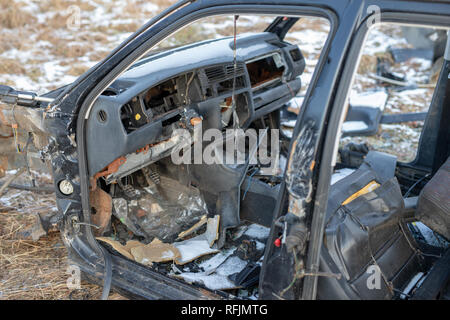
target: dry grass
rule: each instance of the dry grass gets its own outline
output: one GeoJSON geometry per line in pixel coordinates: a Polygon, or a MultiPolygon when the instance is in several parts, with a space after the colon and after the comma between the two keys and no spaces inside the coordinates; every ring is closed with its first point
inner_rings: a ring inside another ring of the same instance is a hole
{"type": "Polygon", "coordinates": [[[141,8],[142,1],[135,1],[131,2],[128,2],[122,12],[123,12],[125,16],[133,16],[131,17],[139,16],[141,12],[142,9],[141,8]]]}
{"type": "Polygon", "coordinates": [[[177,2],[177,0],[152,0],[151,3],[157,5],[161,11],[167,8],[177,2]]]}
{"type": "Polygon", "coordinates": [[[78,64],[79,65],[75,65],[71,66],[67,73],[68,74],[74,76],[79,76],[85,72],[89,69],[87,66],[78,64]]]}
{"type": "Polygon", "coordinates": [[[1,58],[0,56],[0,73],[7,74],[25,74],[26,71],[24,67],[21,63],[16,60],[7,58],[1,58]]]}
{"type": "Polygon", "coordinates": [[[109,53],[109,51],[104,51],[105,50],[101,51],[95,51],[90,53],[89,56],[92,61],[99,61],[105,58],[109,53]]]}
{"type": "MultiPolygon", "coordinates": [[[[10,190],[0,198],[0,300],[8,300],[21,299],[32,300],[55,299],[100,299],[102,288],[85,282],[81,282],[81,290],[70,290],[66,285],[69,274],[66,274],[68,263],[66,250],[58,232],[54,230],[46,237],[36,242],[24,239],[23,233],[34,224],[35,220],[34,214],[47,212],[54,208],[55,204],[54,195],[34,194],[29,192],[10,190]]],[[[120,295],[112,293],[109,299],[123,299],[120,295]]],[[[39,178],[39,183],[49,183],[49,179],[39,178]]]]}
{"type": "Polygon", "coordinates": [[[30,48],[30,43],[23,40],[29,37],[29,33],[24,30],[14,30],[16,31],[8,30],[3,30],[0,33],[0,54],[6,51],[13,49],[22,50],[26,50],[30,48]]]}
{"type": "Polygon", "coordinates": [[[376,71],[377,62],[377,58],[380,58],[387,61],[392,64],[394,64],[394,62],[393,58],[391,54],[387,52],[383,53],[378,53],[374,55],[363,54],[361,57],[360,63],[359,64],[357,73],[360,74],[364,74],[375,73],[376,71]]]}
{"type": "Polygon", "coordinates": [[[60,13],[55,14],[52,18],[47,19],[45,23],[45,26],[48,27],[53,30],[67,28],[68,24],[68,20],[69,16],[71,15],[63,12],[62,14],[60,13]]]}
{"type": "Polygon", "coordinates": [[[3,28],[11,29],[15,28],[19,28],[35,23],[36,20],[34,16],[28,12],[21,9],[20,5],[21,4],[5,0],[0,0],[0,27],[3,28]]]}
{"type": "Polygon", "coordinates": [[[94,43],[76,44],[65,43],[64,45],[58,46],[53,46],[51,51],[54,55],[65,58],[79,58],[84,57],[87,53],[92,52],[94,48],[94,43]]]}
{"type": "Polygon", "coordinates": [[[126,33],[133,32],[137,31],[137,30],[141,25],[135,22],[130,22],[132,23],[124,23],[116,24],[109,26],[108,27],[108,31],[112,31],[117,34],[122,33],[126,33]]]}
{"type": "Polygon", "coordinates": [[[69,7],[74,5],[78,7],[83,11],[89,12],[95,9],[95,7],[89,3],[84,1],[78,0],[42,0],[38,2],[39,7],[42,12],[57,11],[64,11],[68,9],[69,7]]]}
{"type": "MultiPolygon", "coordinates": [[[[35,82],[38,82],[39,78],[43,76],[43,72],[40,67],[37,66],[33,64],[30,64],[31,67],[26,70],[26,73],[29,78],[35,82]]],[[[28,63],[24,64],[27,65],[27,64],[28,63]]]]}
{"type": "MultiPolygon", "coordinates": [[[[268,23],[262,21],[251,25],[239,25],[239,21],[238,19],[236,31],[237,29],[237,34],[247,33],[260,32],[264,31],[267,27],[268,23]]],[[[218,30],[221,36],[232,36],[234,33],[234,28],[231,24],[225,28],[218,30]]]]}
{"type": "Polygon", "coordinates": [[[205,35],[205,31],[201,26],[196,24],[193,24],[186,27],[174,34],[171,38],[164,41],[158,46],[161,48],[175,46],[201,41],[207,39],[205,35]]]}
{"type": "Polygon", "coordinates": [[[291,32],[297,32],[307,30],[313,30],[317,31],[328,32],[329,30],[329,21],[323,18],[309,17],[307,18],[302,18],[292,27],[291,32]]]}

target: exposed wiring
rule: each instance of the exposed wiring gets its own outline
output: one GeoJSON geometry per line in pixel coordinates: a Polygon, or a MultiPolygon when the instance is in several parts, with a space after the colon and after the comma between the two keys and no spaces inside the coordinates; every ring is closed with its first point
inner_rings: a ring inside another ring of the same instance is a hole
{"type": "Polygon", "coordinates": [[[404,198],[407,198],[408,196],[411,192],[416,186],[430,175],[429,173],[427,174],[414,183],[407,191],[404,196],[404,198]]]}
{"type": "Polygon", "coordinates": [[[296,281],[302,279],[307,276],[323,277],[327,277],[334,278],[339,280],[342,276],[340,273],[336,274],[335,273],[323,272],[310,272],[305,270],[304,267],[303,262],[298,259],[296,250],[292,248],[292,252],[294,259],[295,273],[293,278],[290,284],[284,289],[279,293],[279,298],[282,298],[286,292],[290,290],[294,285],[296,281]]]}
{"type": "Polygon", "coordinates": [[[234,15],[234,40],[233,57],[233,61],[234,73],[233,77],[232,94],[232,106],[233,124],[235,129],[240,127],[239,126],[239,118],[237,114],[236,107],[236,99],[235,95],[236,83],[237,61],[237,21],[239,17],[238,15],[234,15]]]}
{"type": "Polygon", "coordinates": [[[249,181],[247,185],[246,189],[242,198],[242,200],[245,200],[245,198],[250,188],[252,183],[252,179],[257,172],[259,172],[259,169],[258,168],[254,168],[254,170],[249,177],[249,181]]]}
{"type": "Polygon", "coordinates": [[[189,92],[190,86],[194,78],[195,74],[195,72],[193,72],[191,77],[190,78],[187,82],[185,96],[185,102],[186,104],[190,103],[189,94],[189,92]]]}
{"type": "Polygon", "coordinates": [[[300,111],[300,107],[296,99],[294,98],[296,98],[296,94],[295,93],[291,87],[288,82],[285,82],[285,83],[287,86],[293,98],[292,100],[293,100],[298,110],[300,111]]]}

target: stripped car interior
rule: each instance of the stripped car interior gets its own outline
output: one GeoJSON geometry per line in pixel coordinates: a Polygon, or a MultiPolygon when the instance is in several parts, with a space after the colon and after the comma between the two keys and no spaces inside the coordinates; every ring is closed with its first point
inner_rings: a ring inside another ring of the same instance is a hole
{"type": "MultiPolygon", "coordinates": [[[[58,212],[51,222],[58,224],[72,262],[81,268],[86,279],[104,286],[104,297],[112,289],[131,297],[155,299],[381,299],[450,299],[450,213],[448,184],[450,171],[449,134],[450,40],[422,135],[417,160],[408,164],[398,161],[395,156],[376,151],[365,152],[363,156],[341,156],[333,170],[351,169],[352,173],[330,185],[333,172],[328,173],[326,192],[318,186],[319,169],[324,165],[315,150],[324,146],[328,123],[339,123],[331,115],[321,124],[322,134],[317,130],[319,121],[306,118],[311,102],[306,99],[299,115],[289,112],[289,104],[302,88],[301,76],[305,68],[302,46],[285,41],[286,34],[299,18],[279,13],[264,32],[207,40],[161,51],[147,53],[122,72],[102,83],[104,87],[84,106],[85,114],[63,111],[56,102],[68,99],[66,106],[80,105],[94,91],[82,85],[89,75],[73,84],[41,96],[1,86],[2,125],[17,121],[21,130],[41,135],[43,142],[34,141],[35,147],[51,159],[58,212]],[[185,145],[185,137],[176,133],[182,128],[194,142],[197,130],[217,129],[224,135],[223,144],[213,148],[225,148],[228,128],[266,132],[269,142],[271,129],[281,129],[283,122],[296,119],[298,124],[291,134],[279,133],[280,159],[271,175],[261,173],[265,166],[251,164],[248,158],[241,164],[174,163],[171,156],[185,145]],[[422,221],[445,243],[441,246],[428,245],[414,227],[414,221],[422,221]],[[381,272],[381,282],[376,290],[367,285],[374,274],[367,272],[373,265],[381,272]],[[324,207],[321,225],[310,213],[324,207]],[[320,204],[318,192],[325,192],[320,204]],[[314,251],[319,263],[312,262],[314,251]],[[80,128],[85,139],[80,140],[80,128]]],[[[191,6],[204,5],[194,2],[188,5],[181,1],[149,25],[181,13],[191,6]]],[[[358,118],[358,106],[351,106],[346,120],[358,118]]],[[[317,78],[330,60],[325,56],[317,70],[317,78]]],[[[352,10],[338,1],[335,11],[352,10]]],[[[110,72],[119,61],[110,62],[110,72]]],[[[132,42],[120,50],[131,50],[132,42]]],[[[92,87],[101,81],[90,81],[92,87]]]]}

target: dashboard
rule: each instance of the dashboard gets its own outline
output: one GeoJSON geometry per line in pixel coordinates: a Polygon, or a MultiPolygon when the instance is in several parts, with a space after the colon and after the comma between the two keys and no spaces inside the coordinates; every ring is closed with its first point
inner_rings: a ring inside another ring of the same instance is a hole
{"type": "MultiPolygon", "coordinates": [[[[214,128],[225,130],[232,125],[232,98],[234,94],[239,127],[245,129],[254,121],[280,108],[297,94],[301,87],[300,77],[305,67],[305,60],[298,46],[282,41],[273,33],[264,33],[240,35],[236,41],[236,61],[234,55],[234,40],[230,37],[200,42],[154,54],[140,60],[131,67],[104,91],[94,104],[87,125],[88,140],[87,144],[89,172],[91,176],[103,170],[115,160],[125,155],[136,154],[138,150],[169,141],[174,130],[178,128],[192,129],[194,119],[201,119],[203,130],[214,128]]],[[[158,160],[162,157],[167,156],[167,152],[161,152],[153,157],[149,155],[145,163],[158,160]]]]}

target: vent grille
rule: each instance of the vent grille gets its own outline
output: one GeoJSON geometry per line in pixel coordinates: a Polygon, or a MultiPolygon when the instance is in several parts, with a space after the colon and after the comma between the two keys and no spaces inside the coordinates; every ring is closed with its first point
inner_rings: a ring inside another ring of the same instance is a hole
{"type": "Polygon", "coordinates": [[[219,67],[214,67],[206,69],[205,70],[206,75],[209,81],[214,81],[221,80],[226,78],[226,75],[223,67],[221,66],[219,67]]]}
{"type": "MultiPolygon", "coordinates": [[[[234,65],[228,65],[225,67],[227,75],[232,77],[234,74],[234,65]]],[[[237,64],[236,69],[236,75],[240,75],[240,74],[244,73],[244,65],[242,64],[237,64]]]]}
{"type": "MultiPolygon", "coordinates": [[[[233,77],[234,73],[234,67],[233,63],[228,65],[224,66],[213,67],[205,69],[205,73],[209,81],[212,82],[222,81],[233,77]]],[[[244,64],[242,63],[238,63],[236,69],[236,76],[240,75],[244,73],[244,64]]]]}

